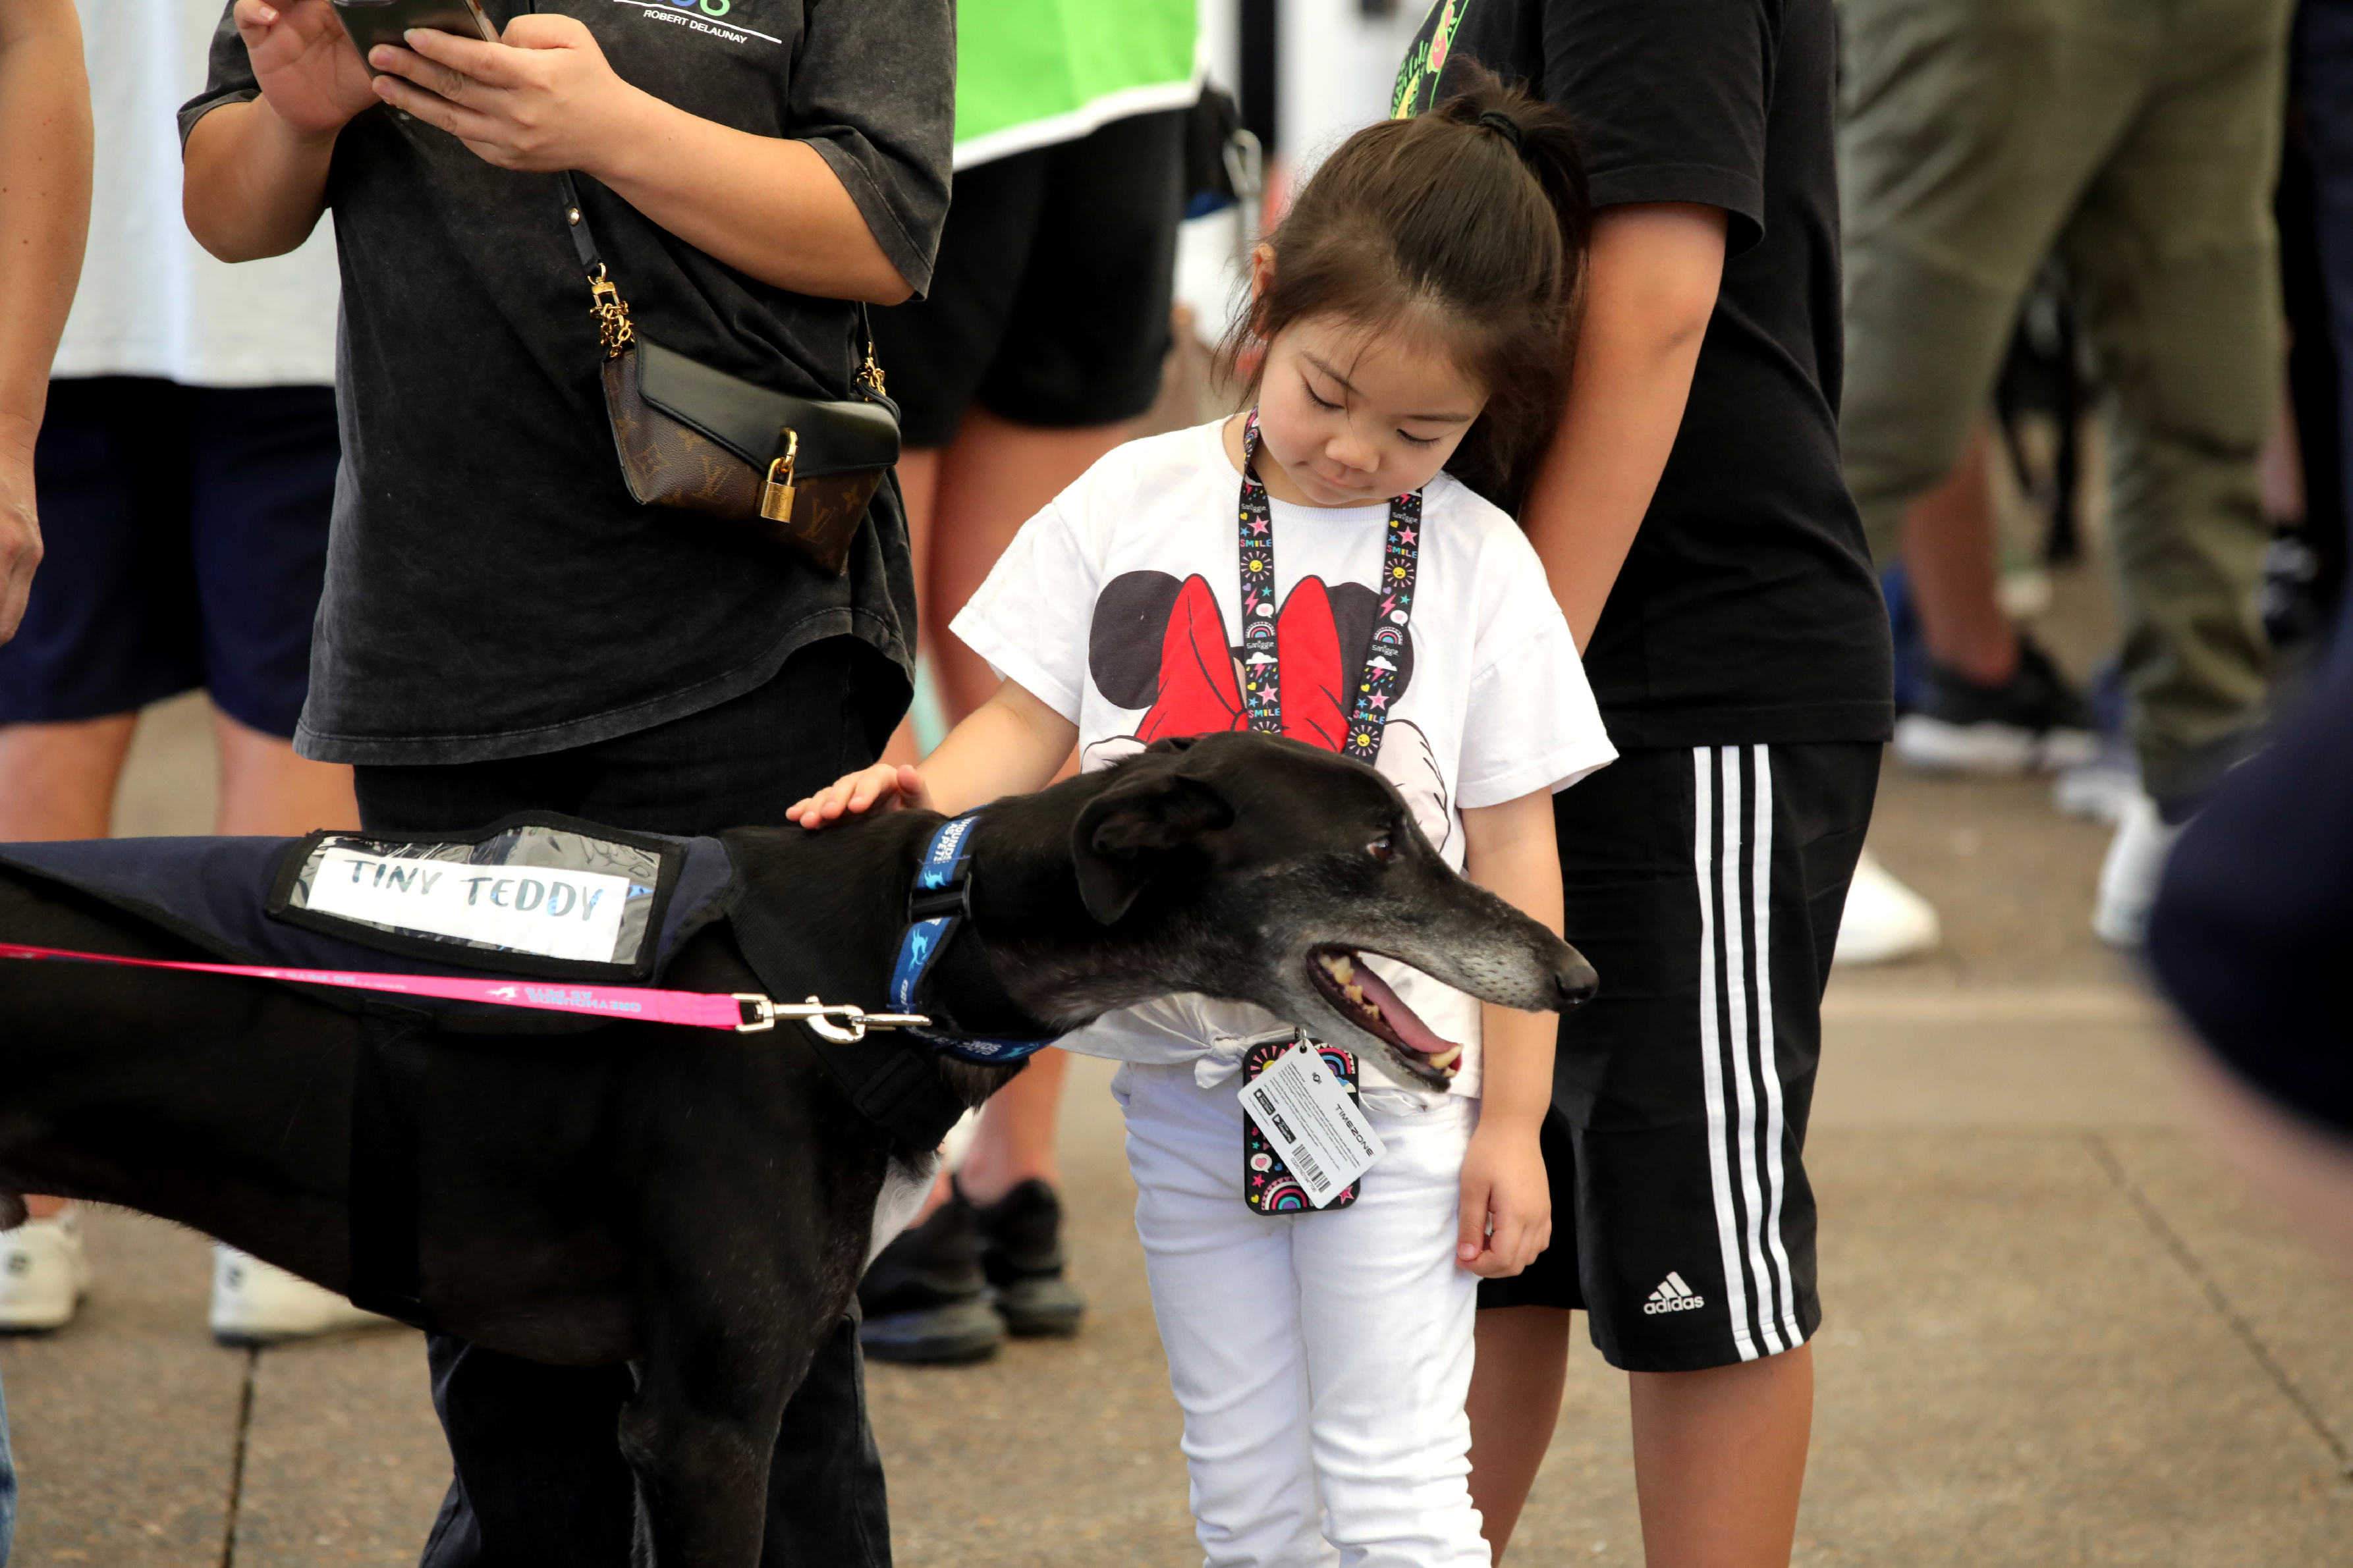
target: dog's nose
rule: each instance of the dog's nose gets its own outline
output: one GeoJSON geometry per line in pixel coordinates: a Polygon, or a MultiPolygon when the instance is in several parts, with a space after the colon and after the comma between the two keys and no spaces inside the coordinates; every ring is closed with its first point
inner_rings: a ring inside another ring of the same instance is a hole
{"type": "Polygon", "coordinates": [[[1556,968],[1554,984],[1559,1010],[1565,1012],[1581,1005],[1592,998],[1599,987],[1598,974],[1591,964],[1573,948],[1569,948],[1567,962],[1556,968]]]}

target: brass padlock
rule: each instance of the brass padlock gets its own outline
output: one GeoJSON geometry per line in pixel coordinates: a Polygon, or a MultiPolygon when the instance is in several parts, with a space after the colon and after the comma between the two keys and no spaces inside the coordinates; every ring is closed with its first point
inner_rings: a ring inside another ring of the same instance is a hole
{"type": "Polygon", "coordinates": [[[787,427],[779,431],[786,446],[783,454],[771,461],[762,490],[759,510],[764,519],[780,522],[790,522],[795,499],[793,474],[797,447],[797,434],[787,427]]]}

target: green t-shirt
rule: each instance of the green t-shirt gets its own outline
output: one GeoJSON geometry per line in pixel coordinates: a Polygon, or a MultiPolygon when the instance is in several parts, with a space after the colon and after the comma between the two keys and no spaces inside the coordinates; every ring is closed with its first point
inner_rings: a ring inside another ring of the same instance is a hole
{"type": "Polygon", "coordinates": [[[1198,92],[1197,0],[962,0],[959,5],[955,162],[958,169],[1085,135],[1102,124],[1128,115],[1189,105],[1198,92]]]}

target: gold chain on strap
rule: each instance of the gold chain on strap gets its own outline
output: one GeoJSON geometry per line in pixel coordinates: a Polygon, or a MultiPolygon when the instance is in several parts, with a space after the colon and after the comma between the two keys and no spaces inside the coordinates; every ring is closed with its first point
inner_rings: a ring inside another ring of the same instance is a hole
{"type": "Polygon", "coordinates": [[[871,334],[865,347],[863,363],[857,374],[857,379],[877,396],[886,396],[883,374],[875,358],[871,334]]]}
{"type": "Polygon", "coordinates": [[[605,266],[600,262],[596,275],[589,280],[592,293],[592,311],[599,321],[601,343],[607,358],[617,357],[633,340],[633,329],[626,302],[622,299],[616,284],[607,278],[605,266]]]}

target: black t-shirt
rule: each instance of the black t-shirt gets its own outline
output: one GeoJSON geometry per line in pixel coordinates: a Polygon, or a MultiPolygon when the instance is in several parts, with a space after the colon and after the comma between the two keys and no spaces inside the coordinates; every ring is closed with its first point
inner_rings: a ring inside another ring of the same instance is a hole
{"type": "Polygon", "coordinates": [[[1620,747],[1884,740],[1893,721],[1886,616],[1839,458],[1837,410],[1843,361],[1833,132],[1837,35],[1831,0],[1438,0],[1398,74],[1397,112],[1420,112],[1448,89],[1447,67],[1467,56],[1564,109],[1577,126],[1598,205],[1672,202],[1713,205],[1730,215],[1722,288],[1697,363],[1686,413],[1657,491],[1586,654],[1586,671],[1620,747]]]}
{"type": "MultiPolygon", "coordinates": [[[[822,637],[849,634],[911,671],[915,616],[903,515],[886,483],[842,578],[828,577],[742,525],[635,503],[624,484],[600,388],[598,340],[554,176],[499,171],[443,132],[378,105],[354,118],[337,139],[328,186],[343,283],[338,380],[343,455],[300,748],[313,758],[364,763],[448,763],[541,753],[642,730],[739,695],[768,679],[794,649],[822,637]]],[[[948,197],[955,58],[950,0],[699,0],[699,4],[487,0],[494,24],[532,8],[577,16],[623,79],[691,113],[755,134],[807,142],[840,179],[891,261],[919,292],[925,288],[948,197]]],[[[774,289],[710,258],[585,178],[580,198],[637,327],[656,342],[761,384],[806,396],[846,397],[862,349],[856,306],[774,289]]],[[[206,90],[181,110],[182,136],[210,109],[258,96],[248,57],[226,13],[214,42],[206,90]]]]}

